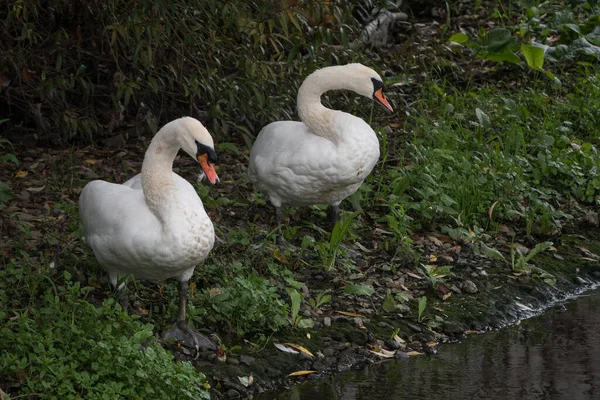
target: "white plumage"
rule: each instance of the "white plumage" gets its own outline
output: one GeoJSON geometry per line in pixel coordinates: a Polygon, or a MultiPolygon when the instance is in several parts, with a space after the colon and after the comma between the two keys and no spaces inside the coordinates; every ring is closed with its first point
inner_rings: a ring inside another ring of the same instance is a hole
{"type": "MultiPolygon", "coordinates": [[[[187,296],[187,286],[196,266],[205,259],[212,248],[215,240],[213,225],[205,211],[201,200],[191,184],[172,171],[172,164],[180,148],[199,161],[212,184],[218,180],[213,163],[217,161],[212,138],[201,122],[189,117],[175,120],[165,125],[155,136],[147,149],[142,167],[142,172],[123,184],[116,184],[98,180],[88,183],[80,194],[79,207],[86,242],[91,246],[100,265],[108,272],[111,283],[116,286],[121,277],[132,275],[139,279],[160,280],[175,277],[181,281],[179,327],[185,331],[190,329],[185,324],[185,316],[187,296]]],[[[189,337],[181,337],[181,342],[190,341],[189,337]]],[[[192,338],[191,347],[199,345],[192,338]]],[[[184,332],[192,336],[197,333],[184,332]]]]}
{"type": "Polygon", "coordinates": [[[344,112],[323,107],[320,98],[327,90],[348,89],[377,101],[392,111],[383,93],[384,86],[380,77],[375,71],[360,64],[350,64],[320,69],[308,76],[300,87],[297,100],[298,112],[302,122],[282,121],[271,123],[262,129],[252,147],[248,172],[249,177],[256,187],[267,195],[275,207],[279,225],[281,216],[280,207],[284,204],[295,206],[305,206],[315,204],[330,204],[334,210],[334,223],[337,218],[341,201],[355,192],[374,167],[379,157],[379,142],[373,129],[362,119],[344,112]]]}

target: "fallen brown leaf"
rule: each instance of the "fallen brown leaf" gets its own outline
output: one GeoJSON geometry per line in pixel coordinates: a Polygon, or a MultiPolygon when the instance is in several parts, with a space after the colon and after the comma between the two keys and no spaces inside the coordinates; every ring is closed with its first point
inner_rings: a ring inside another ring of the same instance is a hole
{"type": "Polygon", "coordinates": [[[310,370],[300,370],[302,371],[298,371],[290,373],[288,376],[299,376],[311,374],[315,373],[318,371],[310,370]]]}
{"type": "Polygon", "coordinates": [[[314,356],[309,350],[304,347],[303,346],[292,343],[285,343],[285,345],[286,345],[302,352],[310,356],[310,357],[314,357],[314,356]]]}

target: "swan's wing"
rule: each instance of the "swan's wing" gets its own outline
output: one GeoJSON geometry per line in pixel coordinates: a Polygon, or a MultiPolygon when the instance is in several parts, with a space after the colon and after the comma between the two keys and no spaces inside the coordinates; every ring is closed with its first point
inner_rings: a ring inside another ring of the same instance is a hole
{"type": "Polygon", "coordinates": [[[79,209],[86,241],[92,248],[100,264],[109,269],[123,265],[139,263],[141,255],[160,242],[161,225],[156,217],[147,207],[142,191],[126,186],[98,180],[87,184],[82,191],[79,202],[79,209]]]}
{"type": "Polygon", "coordinates": [[[337,161],[337,153],[332,142],[319,136],[312,134],[303,122],[281,121],[264,126],[252,148],[250,159],[249,174],[251,181],[256,182],[289,173],[299,176],[314,175],[315,171],[322,171],[323,175],[327,175],[328,171],[337,161]]]}
{"type": "Polygon", "coordinates": [[[140,173],[131,178],[122,184],[124,186],[130,187],[130,188],[138,190],[142,190],[142,184],[141,177],[142,177],[141,173],[140,173]]]}

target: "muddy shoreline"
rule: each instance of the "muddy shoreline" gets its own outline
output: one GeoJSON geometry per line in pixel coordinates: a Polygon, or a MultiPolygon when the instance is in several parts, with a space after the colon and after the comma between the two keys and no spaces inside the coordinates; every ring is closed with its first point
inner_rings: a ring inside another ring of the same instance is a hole
{"type": "MultiPolygon", "coordinates": [[[[430,300],[421,322],[413,309],[407,307],[390,313],[374,305],[379,301],[362,296],[334,295],[330,304],[317,310],[306,310],[303,315],[316,321],[314,329],[306,330],[297,328],[285,334],[275,334],[259,350],[245,343],[242,348],[220,356],[209,352],[195,354],[174,350],[178,359],[190,361],[209,378],[212,399],[251,398],[265,392],[281,390],[307,380],[318,380],[330,375],[389,359],[400,362],[410,356],[424,356],[435,353],[438,344],[459,341],[467,335],[499,328],[536,315],[554,304],[565,300],[581,292],[598,286],[600,282],[600,261],[584,256],[597,254],[600,250],[599,234],[592,229],[565,234],[553,239],[555,243],[551,250],[536,256],[535,264],[554,275],[556,283],[552,285],[530,275],[515,273],[507,263],[498,261],[476,253],[466,245],[452,264],[455,275],[443,282],[448,291],[436,289],[418,279],[405,267],[373,278],[375,282],[388,282],[403,279],[402,285],[419,294],[427,295],[430,300]],[[301,351],[290,353],[278,349],[274,343],[289,343],[301,346],[310,352],[312,356],[301,351]],[[298,371],[315,371],[297,376],[288,375],[298,371]]],[[[296,278],[312,287],[311,280],[336,278],[314,269],[296,278]]],[[[386,285],[380,285],[372,297],[385,297],[386,285]]]]}

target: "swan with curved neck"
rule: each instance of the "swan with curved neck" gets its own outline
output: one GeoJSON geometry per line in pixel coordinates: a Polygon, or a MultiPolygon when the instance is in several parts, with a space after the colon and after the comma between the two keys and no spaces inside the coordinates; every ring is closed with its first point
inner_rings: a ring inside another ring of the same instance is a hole
{"type": "Polygon", "coordinates": [[[251,151],[248,173],[250,179],[269,199],[275,208],[277,225],[281,227],[281,208],[283,204],[294,206],[305,206],[315,204],[327,204],[332,206],[334,224],[339,216],[339,205],[343,199],[354,193],[369,174],[379,158],[379,142],[373,129],[362,119],[345,112],[329,109],[321,104],[321,95],[330,90],[347,89],[374,100],[388,109],[393,111],[383,92],[384,85],[380,76],[372,69],[357,63],[319,69],[307,77],[300,87],[297,98],[298,113],[302,122],[290,121],[278,121],[265,126],[258,135],[251,151]]]}
{"type": "Polygon", "coordinates": [[[177,338],[185,346],[217,350],[216,346],[207,338],[189,327],[186,322],[186,312],[188,284],[196,266],[206,258],[214,243],[214,228],[193,186],[187,181],[172,171],[172,164],[180,148],[199,162],[209,181],[213,184],[220,181],[215,171],[216,156],[212,137],[200,122],[192,118],[186,117],[169,122],[155,135],[145,154],[141,173],[121,185],[100,180],[92,181],[85,186],[80,196],[79,207],[86,242],[90,245],[100,265],[107,271],[112,285],[119,288],[124,301],[125,289],[120,281],[125,277],[131,275],[138,279],[162,280],[175,277],[180,281],[179,320],[165,336],[177,338]]]}

